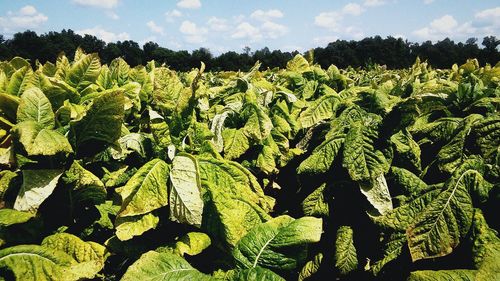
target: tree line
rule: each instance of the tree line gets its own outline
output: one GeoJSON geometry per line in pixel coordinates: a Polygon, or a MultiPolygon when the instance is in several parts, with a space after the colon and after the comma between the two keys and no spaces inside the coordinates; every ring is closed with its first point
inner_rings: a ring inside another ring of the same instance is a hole
{"type": "MultiPolygon", "coordinates": [[[[285,67],[288,60],[300,52],[287,52],[276,50],[271,51],[266,47],[252,52],[249,47],[245,47],[241,52],[229,51],[215,56],[206,48],[201,48],[192,51],[182,50],[177,51],[162,47],[153,42],[147,42],[141,47],[137,42],[129,40],[107,43],[91,35],[79,35],[70,29],[59,32],[50,32],[39,35],[35,32],[30,30],[14,34],[12,39],[6,39],[0,34],[0,60],[8,60],[16,56],[20,56],[29,59],[34,63],[38,60],[42,63],[49,61],[55,61],[58,55],[63,52],[71,57],[79,46],[88,53],[98,53],[103,63],[110,63],[114,58],[121,57],[132,66],[140,65],[154,59],[159,65],[164,63],[174,70],[184,71],[198,67],[201,60],[205,63],[208,70],[249,70],[258,59],[264,68],[285,67]]],[[[470,38],[464,43],[460,42],[456,43],[448,37],[435,43],[428,41],[421,43],[414,43],[400,38],[375,36],[356,41],[352,40],[339,40],[330,43],[325,47],[318,47],[314,49],[314,60],[324,68],[332,64],[342,68],[349,67],[365,67],[375,64],[385,65],[389,68],[405,68],[411,66],[417,57],[428,62],[436,68],[449,68],[455,63],[462,63],[471,58],[477,58],[482,65],[486,63],[494,65],[500,60],[500,54],[498,50],[500,40],[493,36],[487,36],[482,39],[480,48],[478,38],[470,38]]]]}

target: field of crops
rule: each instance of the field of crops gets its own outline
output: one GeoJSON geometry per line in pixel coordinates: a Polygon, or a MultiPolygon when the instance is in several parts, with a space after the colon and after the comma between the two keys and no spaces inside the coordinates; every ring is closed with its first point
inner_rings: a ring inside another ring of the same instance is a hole
{"type": "Polygon", "coordinates": [[[77,51],[73,59],[61,55],[56,62],[32,65],[21,57],[0,63],[0,280],[292,280],[500,280],[500,142],[500,66],[479,66],[475,59],[447,70],[434,69],[418,59],[411,69],[389,70],[376,65],[367,69],[322,69],[313,63],[313,54],[298,55],[283,69],[260,69],[258,63],[248,72],[204,73],[204,66],[182,74],[151,62],[144,67],[130,68],[122,58],[102,66],[97,55],[77,51]]]}

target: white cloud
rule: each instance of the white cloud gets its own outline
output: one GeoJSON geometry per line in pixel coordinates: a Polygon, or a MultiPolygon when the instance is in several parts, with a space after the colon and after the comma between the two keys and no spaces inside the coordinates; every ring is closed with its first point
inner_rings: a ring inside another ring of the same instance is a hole
{"type": "Polygon", "coordinates": [[[314,37],[313,39],[313,43],[314,41],[315,45],[325,45],[335,41],[339,39],[337,36],[320,36],[318,37],[314,37]]]}
{"type": "Polygon", "coordinates": [[[284,15],[281,11],[276,9],[272,9],[265,11],[259,9],[259,10],[254,11],[250,16],[253,20],[254,19],[261,21],[270,21],[271,19],[282,18],[284,15]]]}
{"type": "Polygon", "coordinates": [[[114,20],[118,20],[119,19],[119,15],[117,14],[113,11],[107,11],[106,14],[108,17],[114,20]]]}
{"type": "Polygon", "coordinates": [[[106,42],[113,42],[120,41],[129,40],[130,38],[129,34],[125,32],[119,33],[115,33],[108,31],[104,29],[100,26],[95,26],[97,27],[87,29],[79,30],[76,31],[77,34],[83,35],[87,34],[95,36],[105,41],[106,42]]]}
{"type": "Polygon", "coordinates": [[[28,5],[23,7],[19,10],[19,14],[25,16],[31,16],[36,14],[37,12],[36,8],[30,5],[28,5]]]}
{"type": "Polygon", "coordinates": [[[342,26],[342,22],[346,15],[354,16],[358,16],[362,14],[365,10],[362,6],[356,3],[348,3],[339,11],[335,11],[323,12],[317,15],[314,20],[315,25],[321,27],[325,28],[331,31],[337,32],[341,32],[344,28],[342,26]]]}
{"type": "Polygon", "coordinates": [[[234,16],[233,15],[232,20],[236,23],[240,23],[244,21],[246,17],[244,16],[246,15],[241,14],[240,15],[234,16]]]}
{"type": "Polygon", "coordinates": [[[28,5],[23,7],[16,12],[9,11],[5,17],[0,17],[0,30],[5,33],[9,33],[22,30],[22,29],[37,28],[48,20],[48,17],[42,13],[38,12],[34,6],[28,5]]]}
{"type": "Polygon", "coordinates": [[[436,0],[424,0],[424,2],[423,0],[424,4],[425,4],[427,5],[432,3],[436,0]]]}
{"type": "Polygon", "coordinates": [[[349,3],[345,5],[342,10],[342,14],[349,15],[359,16],[360,15],[364,12],[364,9],[359,4],[355,3],[349,3]]]}
{"type": "Polygon", "coordinates": [[[497,24],[495,25],[500,25],[500,7],[496,7],[494,8],[488,9],[477,12],[474,17],[478,21],[485,24],[490,23],[497,24]]]}
{"type": "Polygon", "coordinates": [[[165,20],[168,22],[174,22],[176,18],[178,18],[182,17],[183,14],[178,10],[175,9],[171,11],[167,11],[165,14],[165,20]]]}
{"type": "Polygon", "coordinates": [[[235,31],[231,36],[231,38],[238,39],[247,39],[251,41],[252,42],[261,40],[263,36],[260,32],[260,30],[256,27],[247,22],[242,22],[236,27],[235,31]]]}
{"type": "Polygon", "coordinates": [[[202,43],[206,41],[205,34],[208,33],[208,29],[203,27],[199,27],[193,22],[186,20],[184,21],[183,21],[179,29],[179,31],[185,35],[184,40],[189,43],[196,44],[202,43]]]}
{"type": "Polygon", "coordinates": [[[178,2],[177,3],[177,7],[181,8],[190,9],[197,9],[201,7],[202,5],[200,1],[198,0],[182,0],[178,2]]]}
{"type": "Polygon", "coordinates": [[[204,34],[208,32],[206,28],[199,28],[196,24],[196,23],[186,20],[184,21],[183,21],[179,29],[180,32],[184,34],[191,35],[204,34]]]}
{"type": "MultiPolygon", "coordinates": [[[[358,16],[362,14],[365,10],[361,5],[354,3],[348,3],[339,11],[322,12],[316,16],[314,22],[316,26],[322,27],[331,31],[339,34],[346,38],[359,39],[363,38],[364,34],[361,28],[354,26],[344,26],[343,21],[346,16],[358,16]]],[[[336,36],[328,35],[329,36],[316,37],[316,41],[321,44],[322,40],[326,40],[330,38],[336,38],[336,36]]]]}
{"type": "Polygon", "coordinates": [[[83,6],[87,6],[103,8],[110,9],[116,7],[118,4],[119,0],[73,0],[73,2],[79,5],[83,6]]]}
{"type": "Polygon", "coordinates": [[[157,37],[155,36],[151,36],[147,37],[143,39],[138,41],[138,43],[141,47],[142,46],[146,43],[149,42],[157,42],[157,37]]]}
{"type": "Polygon", "coordinates": [[[400,34],[395,34],[397,35],[392,36],[397,39],[400,38],[403,40],[406,40],[407,39],[404,35],[400,34]]]}
{"type": "Polygon", "coordinates": [[[475,28],[475,32],[474,37],[479,37],[488,36],[492,35],[498,37],[500,34],[500,7],[496,7],[494,8],[486,9],[478,12],[474,15],[474,19],[470,25],[471,28],[475,28]]]}
{"type": "Polygon", "coordinates": [[[146,24],[150,30],[151,32],[156,33],[161,35],[165,34],[164,33],[163,27],[162,27],[158,25],[153,21],[148,21],[146,24]]]}
{"type": "Polygon", "coordinates": [[[207,24],[209,27],[211,29],[219,32],[228,31],[230,28],[226,19],[219,18],[215,17],[211,17],[207,22],[207,24]]]}
{"type": "Polygon", "coordinates": [[[269,21],[267,21],[262,24],[261,29],[263,33],[263,36],[267,38],[275,39],[279,37],[284,36],[287,32],[288,34],[288,29],[286,26],[269,21]]]}
{"type": "Polygon", "coordinates": [[[458,26],[458,22],[455,20],[453,16],[449,15],[444,15],[443,17],[433,20],[430,24],[430,28],[438,32],[447,33],[451,32],[455,28],[458,26]]]}
{"type": "Polygon", "coordinates": [[[303,52],[304,50],[304,48],[300,46],[296,45],[285,45],[281,47],[280,50],[287,52],[292,52],[296,51],[303,52]]]}
{"type": "Polygon", "coordinates": [[[365,0],[363,4],[364,6],[369,7],[381,6],[386,4],[387,3],[383,0],[365,0]]]}
{"type": "Polygon", "coordinates": [[[351,38],[358,40],[362,39],[365,35],[363,31],[359,27],[353,26],[347,26],[343,31],[343,33],[347,35],[351,38]]]}
{"type": "Polygon", "coordinates": [[[342,15],[338,12],[335,11],[331,12],[323,12],[316,16],[314,21],[315,25],[334,31],[338,30],[340,26],[340,22],[342,19],[342,15]]]}
{"type": "Polygon", "coordinates": [[[420,29],[414,31],[413,34],[422,39],[427,40],[438,40],[443,39],[446,37],[462,38],[474,34],[478,30],[472,26],[471,21],[460,25],[453,16],[449,15],[445,15],[441,17],[436,19],[435,19],[427,26],[420,29]]]}

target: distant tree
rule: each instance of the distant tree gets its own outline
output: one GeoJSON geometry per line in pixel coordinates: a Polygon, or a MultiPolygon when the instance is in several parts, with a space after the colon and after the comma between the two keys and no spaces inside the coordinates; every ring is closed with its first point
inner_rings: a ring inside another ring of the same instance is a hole
{"type": "Polygon", "coordinates": [[[103,63],[107,63],[111,62],[114,58],[120,57],[123,55],[122,52],[117,43],[108,43],[100,55],[101,55],[101,60],[103,63]]]}
{"type": "Polygon", "coordinates": [[[483,38],[482,44],[488,52],[495,52],[500,44],[500,40],[498,39],[494,36],[488,36],[483,38]]]}
{"type": "Polygon", "coordinates": [[[120,50],[124,60],[129,64],[129,65],[134,66],[142,64],[143,60],[143,50],[140,48],[138,43],[134,41],[130,40],[127,40],[122,42],[118,41],[117,46],[120,50]]]}
{"type": "Polygon", "coordinates": [[[472,38],[468,38],[466,41],[466,44],[469,45],[476,45],[478,40],[478,39],[474,37],[470,37],[472,38]]]}
{"type": "Polygon", "coordinates": [[[154,59],[153,55],[154,51],[158,49],[159,47],[160,46],[156,43],[149,41],[143,45],[144,57],[145,61],[150,61],[154,59]]]}
{"type": "Polygon", "coordinates": [[[95,36],[89,35],[88,34],[83,37],[81,42],[80,45],[81,48],[88,53],[101,53],[104,49],[106,45],[104,41],[99,39],[95,36]]]}
{"type": "Polygon", "coordinates": [[[191,66],[192,68],[196,68],[200,66],[200,62],[204,62],[207,67],[207,70],[210,69],[212,63],[212,59],[213,57],[209,49],[205,48],[199,48],[201,49],[194,50],[191,54],[191,66]]]}
{"type": "Polygon", "coordinates": [[[251,54],[251,48],[249,46],[245,46],[243,49],[244,54],[249,55],[251,54]]]}
{"type": "MultiPolygon", "coordinates": [[[[230,51],[214,57],[207,48],[200,48],[191,52],[184,50],[174,51],[160,46],[154,42],[147,42],[141,48],[138,43],[130,40],[106,43],[94,36],[88,35],[81,36],[70,29],[64,29],[60,32],[52,31],[41,35],[29,30],[14,34],[12,39],[7,39],[0,34],[0,60],[8,60],[15,56],[21,56],[30,60],[33,66],[37,60],[43,63],[47,61],[55,61],[58,55],[63,51],[69,58],[73,58],[76,48],[80,47],[88,53],[98,52],[102,63],[108,63],[118,57],[122,57],[132,66],[143,64],[154,59],[159,65],[164,64],[175,70],[186,71],[199,66],[201,61],[205,62],[207,70],[240,70],[245,71],[251,68],[256,61],[261,61],[262,69],[278,67],[284,68],[289,60],[299,52],[283,52],[279,50],[270,51],[267,47],[251,52],[251,48],[247,46],[242,49],[242,53],[230,51]]],[[[500,59],[500,40],[493,36],[487,36],[482,39],[482,49],[478,45],[478,39],[474,37],[468,39],[463,43],[446,38],[436,43],[427,41],[420,44],[405,41],[401,38],[374,36],[357,41],[338,40],[331,42],[325,47],[314,48],[314,62],[327,69],[332,63],[341,68],[354,67],[365,67],[371,64],[378,64],[385,65],[389,68],[403,68],[411,66],[417,56],[438,68],[447,68],[455,63],[460,64],[471,58],[477,58],[481,64],[496,64],[500,59]]]]}

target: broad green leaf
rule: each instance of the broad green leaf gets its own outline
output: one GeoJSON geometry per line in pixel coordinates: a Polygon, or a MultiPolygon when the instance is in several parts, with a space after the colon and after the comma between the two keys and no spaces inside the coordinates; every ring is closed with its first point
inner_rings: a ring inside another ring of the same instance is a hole
{"type": "Polygon", "coordinates": [[[91,140],[96,140],[105,142],[109,144],[113,144],[120,137],[124,114],[124,97],[122,93],[118,91],[115,91],[95,98],[90,108],[82,119],[71,124],[72,129],[75,136],[75,146],[79,147],[84,143],[91,140]]]}
{"type": "Polygon", "coordinates": [[[7,86],[6,92],[11,95],[18,96],[19,96],[29,87],[31,78],[33,74],[33,72],[31,68],[31,66],[27,65],[15,71],[12,75],[9,80],[9,84],[7,86]]]}
{"type": "Polygon", "coordinates": [[[325,194],[327,191],[326,184],[322,184],[321,186],[317,188],[309,195],[305,198],[301,205],[303,211],[306,216],[329,216],[329,206],[327,200],[326,202],[325,194]]]}
{"type": "Polygon", "coordinates": [[[498,241],[494,244],[486,246],[484,258],[480,265],[480,266],[477,272],[476,279],[474,280],[480,281],[499,280],[500,276],[500,244],[498,241]]]}
{"type": "Polygon", "coordinates": [[[302,55],[298,54],[294,57],[294,58],[287,62],[286,70],[293,71],[300,73],[310,71],[309,63],[308,62],[302,55]]]}
{"type": "Polygon", "coordinates": [[[477,273],[475,270],[458,269],[456,270],[440,270],[436,271],[430,270],[423,270],[411,272],[409,277],[408,277],[407,281],[443,281],[447,280],[462,281],[472,281],[477,280],[475,277],[477,273]]]}
{"type": "Polygon", "coordinates": [[[387,212],[383,215],[379,216],[371,216],[375,223],[382,227],[398,231],[405,232],[407,229],[415,220],[425,209],[431,202],[436,199],[441,192],[441,189],[432,189],[416,196],[409,202],[405,204],[387,212]]]}
{"type": "Polygon", "coordinates": [[[270,219],[270,216],[266,213],[261,208],[244,196],[238,197],[225,193],[224,191],[218,190],[217,186],[205,183],[206,187],[209,191],[210,201],[206,203],[207,206],[203,217],[202,228],[206,230],[209,235],[222,242],[231,248],[249,231],[254,227],[270,219]]]}
{"type": "Polygon", "coordinates": [[[104,228],[111,229],[115,228],[114,227],[113,221],[111,220],[110,215],[112,216],[116,216],[120,209],[120,206],[115,205],[114,206],[112,201],[106,201],[103,203],[95,206],[99,213],[100,217],[99,219],[95,221],[95,224],[97,224],[104,228]]]}
{"type": "Polygon", "coordinates": [[[500,145],[500,117],[496,115],[484,119],[474,125],[475,136],[475,141],[479,147],[484,158],[492,163],[496,153],[498,158],[498,148],[500,145]]]}
{"type": "Polygon", "coordinates": [[[237,198],[242,198],[247,201],[255,203],[267,211],[270,211],[274,205],[272,198],[265,196],[263,191],[255,176],[239,164],[235,162],[223,160],[219,160],[212,158],[198,158],[200,173],[200,177],[203,182],[208,182],[220,191],[237,198]]]}
{"type": "Polygon", "coordinates": [[[24,280],[28,281],[33,280],[75,280],[79,279],[70,272],[70,267],[75,264],[74,260],[63,252],[48,248],[36,245],[19,245],[0,250],[0,268],[6,268],[13,273],[16,280],[24,280]]]}
{"type": "Polygon", "coordinates": [[[102,181],[105,185],[107,188],[112,187],[118,187],[126,184],[129,179],[133,176],[137,170],[136,168],[129,169],[129,167],[127,166],[119,166],[116,171],[111,172],[107,170],[107,169],[103,167],[105,174],[102,179],[102,181]]]}
{"type": "Polygon", "coordinates": [[[73,204],[78,203],[90,202],[92,206],[93,205],[102,203],[106,199],[107,191],[102,182],[99,178],[89,171],[82,167],[78,161],[74,161],[69,170],[66,171],[63,177],[63,181],[68,184],[72,187],[72,197],[73,204]]]}
{"type": "Polygon", "coordinates": [[[14,172],[7,170],[3,170],[5,171],[0,171],[0,201],[2,201],[6,192],[12,184],[14,179],[16,178],[18,174],[15,172],[14,172]]]}
{"type": "Polygon", "coordinates": [[[224,146],[223,148],[224,152],[224,157],[229,160],[238,158],[242,155],[248,150],[250,146],[250,142],[243,129],[236,129],[230,128],[232,129],[226,129],[222,131],[222,135],[224,146]]]}
{"type": "Polygon", "coordinates": [[[5,208],[6,209],[0,209],[0,226],[4,227],[16,224],[19,224],[24,223],[28,221],[34,217],[34,214],[27,212],[18,211],[13,209],[9,209],[5,208]]]}
{"type": "Polygon", "coordinates": [[[408,238],[408,244],[411,256],[413,261],[428,258],[438,257],[446,255],[452,252],[455,247],[457,247],[460,241],[467,233],[471,225],[473,212],[472,201],[468,191],[480,175],[476,170],[469,169],[464,171],[457,171],[446,184],[446,189],[442,192],[423,209],[406,231],[408,238]]]}
{"type": "Polygon", "coordinates": [[[318,253],[318,254],[314,256],[314,258],[306,263],[303,267],[299,273],[298,280],[299,281],[307,280],[309,277],[313,277],[318,271],[321,265],[323,259],[323,255],[322,253],[318,253]]]}
{"type": "Polygon", "coordinates": [[[390,194],[386,180],[383,174],[380,174],[377,178],[366,183],[364,182],[359,184],[360,186],[361,193],[366,196],[366,197],[373,207],[381,214],[385,214],[393,209],[392,199],[390,194]]]}
{"type": "Polygon", "coordinates": [[[297,220],[285,215],[271,219],[267,222],[252,228],[236,245],[233,251],[233,255],[239,267],[246,268],[252,268],[259,266],[275,269],[284,270],[295,269],[305,259],[307,244],[317,242],[320,240],[322,232],[322,220],[317,218],[309,217],[302,217],[297,220]]]}
{"type": "Polygon", "coordinates": [[[106,257],[106,248],[98,243],[92,242],[86,242],[71,234],[65,233],[59,233],[47,237],[43,240],[41,245],[45,247],[63,252],[67,254],[80,264],[77,266],[73,266],[73,271],[78,271],[80,275],[90,279],[94,278],[98,272],[102,270],[106,257]]]}
{"type": "Polygon", "coordinates": [[[116,82],[118,86],[121,86],[125,85],[128,80],[129,70],[130,72],[130,67],[123,58],[120,57],[115,59],[110,63],[109,68],[112,80],[116,81],[116,82]]]}
{"type": "Polygon", "coordinates": [[[44,128],[52,129],[55,125],[54,114],[50,102],[40,89],[36,88],[30,88],[23,93],[20,100],[19,106],[17,110],[17,122],[19,123],[25,121],[34,121],[44,128]]]}
{"type": "Polygon", "coordinates": [[[172,141],[170,135],[170,131],[169,127],[165,121],[159,121],[155,122],[151,122],[150,125],[153,137],[156,145],[162,149],[167,151],[168,146],[172,144],[172,141]]]}
{"type": "Polygon", "coordinates": [[[26,66],[30,66],[30,64],[28,60],[18,56],[17,56],[13,58],[9,61],[9,64],[15,69],[19,69],[26,66]]]}
{"type": "Polygon", "coordinates": [[[178,155],[173,159],[172,168],[170,171],[170,191],[169,195],[170,215],[170,219],[180,223],[184,223],[197,226],[201,226],[203,209],[203,203],[201,195],[199,174],[196,161],[192,156],[178,155]]]}
{"type": "Polygon", "coordinates": [[[392,234],[389,238],[387,242],[384,247],[384,255],[381,260],[375,262],[369,269],[375,276],[379,274],[383,267],[390,262],[397,259],[402,253],[404,248],[407,244],[406,236],[404,232],[400,232],[392,234]]]}
{"type": "Polygon", "coordinates": [[[313,126],[324,120],[329,119],[333,117],[337,109],[339,102],[340,102],[338,94],[331,94],[323,96],[316,100],[311,103],[307,109],[300,114],[299,121],[303,128],[308,128],[313,126]]]}
{"type": "Polygon", "coordinates": [[[259,154],[256,161],[256,167],[260,169],[264,174],[268,175],[272,174],[276,174],[279,172],[276,166],[276,162],[275,160],[277,156],[281,155],[279,148],[274,141],[272,137],[267,137],[264,141],[261,152],[259,154]]]}
{"type": "Polygon", "coordinates": [[[478,114],[470,115],[463,120],[457,128],[458,133],[455,134],[449,143],[442,147],[437,156],[438,160],[438,165],[441,170],[447,172],[451,174],[463,161],[466,155],[464,150],[467,137],[471,131],[473,124],[484,117],[478,114]]]}
{"type": "Polygon", "coordinates": [[[350,176],[354,181],[365,181],[374,180],[389,170],[389,164],[381,151],[375,150],[373,146],[374,140],[376,137],[376,133],[373,129],[358,123],[352,125],[345,139],[343,154],[343,166],[347,168],[350,176]]]}
{"type": "Polygon", "coordinates": [[[108,150],[112,158],[116,160],[124,160],[129,154],[135,153],[143,158],[147,158],[150,149],[151,143],[149,138],[142,134],[138,133],[130,133],[123,136],[118,139],[118,147],[109,146],[108,150]]]}
{"type": "Polygon", "coordinates": [[[148,280],[152,281],[173,280],[171,281],[180,280],[212,280],[211,277],[200,272],[191,266],[187,261],[175,254],[164,252],[160,253],[153,251],[149,251],[141,256],[139,259],[128,268],[121,280],[124,281],[148,280]]]}
{"type": "Polygon", "coordinates": [[[16,96],[0,92],[0,114],[3,115],[9,119],[9,121],[14,122],[16,121],[17,111],[20,102],[20,98],[16,96]]]}
{"type": "Polygon", "coordinates": [[[391,169],[391,180],[400,188],[403,193],[408,195],[417,194],[428,189],[428,185],[412,172],[405,169],[393,166],[391,169]]]}
{"type": "Polygon", "coordinates": [[[224,141],[223,137],[222,132],[224,128],[224,123],[230,112],[226,111],[225,112],[218,114],[215,115],[212,121],[210,129],[214,136],[213,140],[212,140],[218,152],[222,152],[224,148],[224,141]]]}
{"type": "Polygon", "coordinates": [[[119,240],[124,241],[132,239],[135,236],[140,236],[145,232],[152,229],[156,228],[160,219],[152,213],[147,213],[149,214],[142,215],[122,217],[118,217],[115,222],[116,234],[119,240]]]}
{"type": "Polygon", "coordinates": [[[14,205],[14,209],[20,211],[25,211],[33,213],[36,213],[40,205],[51,195],[57,184],[63,172],[62,170],[22,170],[23,182],[20,190],[18,194],[14,205]]]}
{"type": "Polygon", "coordinates": [[[258,105],[254,103],[248,103],[245,108],[242,114],[247,116],[247,120],[245,125],[243,128],[245,135],[254,140],[262,140],[266,138],[270,135],[273,125],[271,120],[265,111],[258,105]]]}
{"type": "Polygon", "coordinates": [[[154,77],[153,82],[153,101],[161,108],[168,111],[172,111],[176,109],[177,101],[181,93],[184,89],[184,86],[175,72],[164,67],[158,67],[153,70],[154,77]]]}
{"type": "Polygon", "coordinates": [[[178,240],[175,244],[175,248],[176,252],[182,256],[185,254],[192,256],[200,254],[204,249],[208,248],[211,244],[211,239],[207,234],[199,232],[190,232],[185,235],[178,240]]]}
{"type": "Polygon", "coordinates": [[[353,239],[353,231],[351,227],[347,226],[342,226],[338,229],[335,244],[335,267],[339,270],[340,274],[345,275],[357,269],[358,265],[358,260],[356,250],[353,239]]]}
{"type": "Polygon", "coordinates": [[[13,130],[15,136],[23,146],[29,156],[41,155],[50,156],[59,153],[69,153],[73,152],[71,145],[66,137],[57,131],[45,128],[35,121],[25,121],[16,125],[13,130]]]}
{"type": "Polygon", "coordinates": [[[235,270],[234,274],[229,278],[223,280],[236,281],[285,281],[282,277],[270,270],[265,268],[259,267],[252,268],[235,270]]]}
{"type": "Polygon", "coordinates": [[[85,58],[86,54],[84,50],[82,48],[78,47],[77,49],[76,47],[74,58],[74,62],[76,62],[84,58],[85,58]]]}
{"type": "Polygon", "coordinates": [[[129,73],[129,80],[137,82],[142,85],[141,86],[141,90],[139,94],[140,100],[145,102],[149,102],[153,89],[153,85],[152,80],[145,68],[145,67],[141,65],[133,68],[129,73]]]}
{"type": "Polygon", "coordinates": [[[459,179],[459,175],[470,172],[470,175],[464,177],[464,182],[466,185],[468,191],[472,198],[474,203],[484,203],[489,199],[489,195],[490,191],[494,186],[486,180],[483,176],[487,170],[482,158],[480,157],[471,156],[460,165],[454,172],[450,180],[453,181],[459,179]]]}
{"type": "Polygon", "coordinates": [[[421,152],[420,148],[416,142],[413,139],[411,135],[407,130],[403,130],[391,136],[390,140],[393,144],[397,153],[397,157],[395,159],[404,167],[417,171],[421,171],[421,162],[420,158],[421,152]]]}
{"type": "Polygon", "coordinates": [[[169,170],[169,165],[162,160],[158,159],[153,159],[141,167],[124,186],[116,190],[120,195],[122,199],[122,206],[118,216],[120,217],[135,216],[145,214],[162,207],[168,205],[167,181],[167,177],[169,170]]]}
{"type": "Polygon", "coordinates": [[[69,71],[67,75],[67,81],[70,85],[79,90],[81,90],[95,82],[99,74],[100,69],[101,65],[97,54],[90,54],[86,55],[79,60],[74,62],[69,71]]]}
{"type": "Polygon", "coordinates": [[[345,140],[345,134],[337,134],[327,139],[313,150],[312,154],[305,160],[301,163],[297,169],[297,173],[300,174],[306,173],[307,174],[325,173],[329,170],[333,162],[339,153],[345,140]]]}
{"type": "Polygon", "coordinates": [[[94,187],[101,189],[106,193],[106,188],[105,190],[104,185],[100,179],[91,172],[82,167],[81,162],[77,161],[74,161],[69,170],[66,171],[63,179],[66,183],[70,183],[74,184],[75,191],[83,188],[94,187]]]}
{"type": "Polygon", "coordinates": [[[488,248],[493,247],[500,247],[500,239],[497,232],[493,229],[489,227],[480,209],[475,209],[474,212],[472,234],[472,255],[475,266],[479,268],[487,256],[489,251],[488,248]]]}

